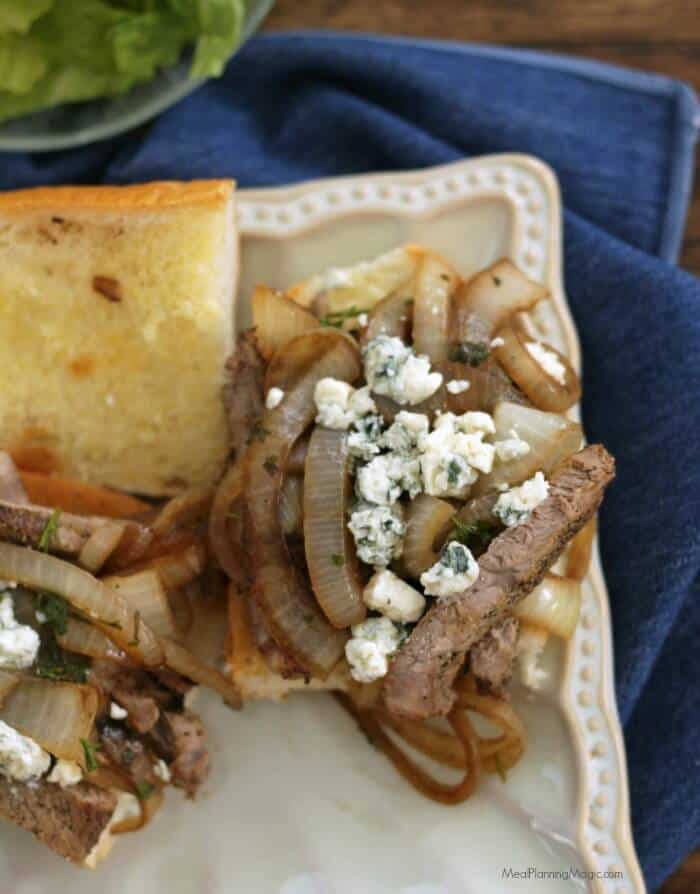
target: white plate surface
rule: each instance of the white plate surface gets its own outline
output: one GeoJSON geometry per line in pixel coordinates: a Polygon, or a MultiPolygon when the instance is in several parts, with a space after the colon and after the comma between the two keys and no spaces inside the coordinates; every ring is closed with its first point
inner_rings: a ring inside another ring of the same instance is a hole
{"type": "MultiPolygon", "coordinates": [[[[68,889],[73,894],[160,894],[500,894],[511,891],[520,894],[642,894],[645,890],[631,839],[624,749],[614,698],[608,599],[597,554],[584,587],[582,618],[577,633],[566,649],[553,642],[545,655],[551,683],[535,697],[516,689],[514,698],[529,734],[526,754],[504,784],[489,776],[472,799],[457,807],[441,807],[423,799],[402,782],[327,695],[295,696],[284,705],[254,704],[238,715],[223,708],[215,698],[203,694],[200,707],[210,732],[214,772],[196,805],[170,792],[165,808],[144,833],[120,839],[109,861],[96,872],[80,871],[59,861],[19,830],[3,822],[0,844],[0,894],[41,894],[68,889]]],[[[555,177],[542,163],[522,155],[488,156],[420,172],[353,177],[239,194],[242,257],[238,326],[249,323],[249,300],[253,285],[262,282],[281,287],[319,270],[368,258],[406,241],[420,242],[442,253],[466,276],[507,254],[532,277],[548,284],[553,298],[535,319],[543,334],[580,366],[578,342],[562,288],[560,201],[555,177]]]]}

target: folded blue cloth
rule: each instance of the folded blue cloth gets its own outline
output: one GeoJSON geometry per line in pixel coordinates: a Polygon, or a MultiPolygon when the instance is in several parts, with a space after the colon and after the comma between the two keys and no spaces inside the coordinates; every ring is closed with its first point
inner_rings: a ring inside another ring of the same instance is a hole
{"type": "Polygon", "coordinates": [[[700,839],[700,762],[698,758],[700,650],[700,283],[672,266],[681,241],[700,114],[693,93],[681,83],[595,64],[536,54],[468,46],[344,36],[305,34],[256,38],[238,55],[220,81],[210,83],[147,127],[110,142],[53,155],[6,155],[0,161],[0,188],[67,182],[126,182],[168,178],[235,176],[243,186],[273,185],[333,174],[420,167],[489,152],[524,151],[544,158],[559,174],[565,205],[565,266],[567,290],[582,340],[584,361],[584,419],[589,439],[603,441],[617,456],[619,473],[601,512],[601,539],[614,619],[618,700],[627,739],[635,839],[650,890],[654,890],[700,839]]]}

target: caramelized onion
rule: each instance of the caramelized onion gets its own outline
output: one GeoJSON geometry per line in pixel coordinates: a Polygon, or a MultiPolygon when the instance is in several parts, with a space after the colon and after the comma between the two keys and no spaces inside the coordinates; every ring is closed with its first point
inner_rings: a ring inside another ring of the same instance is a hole
{"type": "Polygon", "coordinates": [[[151,526],[154,535],[160,536],[180,527],[191,526],[207,518],[214,498],[214,491],[210,488],[193,488],[168,501],[161,510],[151,526]]]}
{"type": "Polygon", "coordinates": [[[246,584],[245,562],[242,550],[242,529],[243,515],[242,498],[244,486],[244,476],[245,466],[243,460],[239,459],[230,467],[218,488],[213,502],[208,531],[210,547],[220,566],[233,581],[241,588],[246,584]]]}
{"type": "Polygon", "coordinates": [[[276,366],[286,385],[285,399],[276,409],[266,411],[263,420],[264,437],[252,441],[247,454],[246,506],[247,516],[246,527],[254,575],[253,595],[263,616],[266,627],[277,643],[307,672],[325,678],[343,653],[346,636],[328,623],[305,580],[291,562],[279,519],[279,501],[291,447],[315,417],[314,390],[319,379],[329,376],[351,382],[359,377],[361,369],[358,347],[349,337],[336,330],[319,330],[295,339],[273,358],[270,367],[276,366]],[[284,357],[290,357],[289,367],[285,368],[284,357]]]}
{"type": "Polygon", "coordinates": [[[454,298],[451,330],[451,340],[456,343],[485,343],[487,349],[493,335],[508,317],[517,312],[527,310],[549,294],[545,287],[527,278],[510,260],[503,259],[477,274],[460,288],[454,298]]]}
{"type": "Polygon", "coordinates": [[[535,359],[527,348],[527,344],[532,340],[523,329],[515,323],[503,326],[498,331],[498,337],[503,340],[503,344],[493,349],[494,356],[508,375],[535,406],[542,410],[561,413],[568,409],[580,399],[581,393],[580,381],[567,357],[548,344],[545,349],[554,354],[565,370],[563,383],[547,373],[544,367],[535,359]]]}
{"type": "Polygon", "coordinates": [[[402,288],[383,299],[374,307],[369,315],[368,323],[361,337],[362,344],[366,344],[381,335],[399,338],[406,343],[410,341],[413,322],[413,301],[410,290],[406,288],[402,288]]]}
{"type": "Polygon", "coordinates": [[[118,594],[128,605],[139,620],[135,623],[134,641],[139,638],[139,627],[142,622],[158,636],[176,636],[177,629],[169,602],[159,575],[153,568],[128,575],[103,578],[102,583],[118,594]]]}
{"type": "Polygon", "coordinates": [[[66,621],[66,627],[63,633],[56,633],[57,643],[65,650],[95,658],[110,658],[116,660],[120,660],[126,657],[103,632],[93,625],[75,618],[69,617],[66,621]]]}
{"type": "Polygon", "coordinates": [[[313,314],[288,297],[265,286],[256,286],[252,299],[253,324],[256,330],[256,336],[259,349],[264,358],[269,359],[274,353],[295,337],[319,326],[318,320],[313,314]]]}
{"type": "Polygon", "coordinates": [[[0,542],[0,579],[14,580],[31,589],[47,591],[63,597],[79,612],[87,617],[123,650],[148,666],[159,665],[162,661],[162,650],[154,634],[145,623],[140,623],[129,605],[110,588],[87,572],[67,562],[44,553],[0,542]]]}
{"type": "Polygon", "coordinates": [[[334,627],[345,628],[363,621],[366,616],[366,608],[362,600],[363,582],[353,538],[347,526],[348,507],[353,494],[352,459],[348,450],[346,432],[317,427],[312,434],[306,464],[305,480],[308,484],[304,496],[304,540],[307,563],[314,594],[327,618],[334,627]]]}
{"type": "Polygon", "coordinates": [[[493,416],[496,429],[495,440],[504,440],[512,437],[511,431],[530,445],[530,451],[522,457],[504,462],[496,462],[491,473],[481,476],[474,485],[473,492],[478,495],[497,489],[499,485],[512,485],[521,483],[531,477],[540,469],[546,476],[563,460],[579,449],[582,439],[581,426],[562,416],[507,402],[500,402],[494,411],[493,416]]]}
{"type": "Polygon", "coordinates": [[[450,532],[455,511],[454,507],[448,502],[423,493],[410,502],[406,508],[406,529],[403,553],[399,563],[409,576],[417,578],[437,561],[444,542],[450,532]]]}
{"type": "Polygon", "coordinates": [[[94,531],[83,546],[78,557],[78,564],[89,571],[94,573],[100,570],[108,558],[115,550],[124,534],[125,524],[116,522],[105,524],[94,531]]]}
{"type": "Polygon", "coordinates": [[[97,690],[90,686],[25,677],[6,697],[0,709],[0,719],[26,736],[31,738],[47,751],[58,758],[77,762],[84,766],[85,758],[80,739],[88,739],[92,731],[99,702],[97,690]]]}
{"type": "Polygon", "coordinates": [[[451,299],[459,280],[457,273],[436,255],[427,255],[416,277],[413,317],[413,347],[416,353],[429,356],[433,364],[441,364],[448,359],[448,337],[450,325],[451,299]]]}
{"type": "Polygon", "coordinates": [[[483,768],[488,772],[502,774],[517,763],[525,750],[526,732],[521,720],[510,703],[490,695],[482,695],[477,692],[475,681],[471,675],[463,679],[458,687],[458,708],[471,711],[486,719],[501,730],[501,735],[494,737],[479,737],[478,747],[483,768]]]}
{"type": "Polygon", "coordinates": [[[538,627],[563,638],[567,639],[574,633],[580,613],[581,599],[581,586],[580,581],[548,573],[540,584],[513,608],[513,613],[524,623],[538,627]]]}
{"type": "Polygon", "coordinates": [[[283,485],[280,500],[280,518],[283,532],[287,536],[302,533],[304,520],[304,479],[295,475],[288,475],[283,485]]]}
{"type": "Polygon", "coordinates": [[[183,587],[199,576],[205,569],[207,553],[204,545],[200,542],[194,542],[181,550],[150,560],[148,566],[157,572],[165,588],[169,590],[183,587]]]}
{"type": "Polygon", "coordinates": [[[566,555],[566,577],[581,581],[587,574],[590,564],[596,530],[596,521],[595,516],[577,533],[570,543],[566,555]]]}
{"type": "Polygon", "coordinates": [[[0,707],[8,695],[17,685],[20,681],[20,676],[0,670],[0,707]]]}
{"type": "Polygon", "coordinates": [[[241,707],[241,700],[239,691],[233,681],[210,665],[206,664],[189,651],[178,644],[168,639],[163,639],[162,643],[164,649],[166,666],[196,683],[207,687],[217,692],[230,707],[237,709],[241,707]]]}
{"type": "Polygon", "coordinates": [[[296,441],[290,453],[287,471],[289,476],[303,476],[304,472],[309,443],[309,437],[303,436],[296,441]]]}

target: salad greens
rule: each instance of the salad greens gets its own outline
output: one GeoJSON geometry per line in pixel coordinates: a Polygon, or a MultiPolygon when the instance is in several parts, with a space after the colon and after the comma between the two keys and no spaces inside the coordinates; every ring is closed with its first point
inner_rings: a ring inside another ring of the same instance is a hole
{"type": "Polygon", "coordinates": [[[0,0],[0,122],[62,103],[118,95],[136,84],[151,79],[159,69],[174,64],[188,45],[194,50],[190,74],[194,79],[219,76],[238,43],[245,14],[245,0],[0,0]]]}

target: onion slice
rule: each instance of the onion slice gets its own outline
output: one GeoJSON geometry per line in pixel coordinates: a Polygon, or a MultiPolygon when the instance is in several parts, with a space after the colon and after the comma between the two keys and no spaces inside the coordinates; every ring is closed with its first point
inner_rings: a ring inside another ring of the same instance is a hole
{"type": "Polygon", "coordinates": [[[8,695],[17,685],[20,681],[20,676],[0,670],[0,707],[8,695]]]}
{"type": "Polygon", "coordinates": [[[316,382],[328,376],[351,382],[359,377],[361,368],[358,348],[352,339],[337,330],[319,330],[296,338],[272,359],[270,367],[276,366],[287,386],[285,398],[277,408],[266,411],[262,422],[264,433],[262,438],[253,440],[246,455],[247,473],[245,496],[247,513],[246,528],[254,577],[252,595],[261,611],[268,631],[283,650],[291,655],[301,668],[324,679],[342,655],[346,636],[328,623],[306,582],[291,561],[282,531],[279,513],[280,496],[291,447],[313,420],[315,413],[313,397],[316,382]],[[284,357],[289,357],[289,366],[285,368],[284,357]]]}
{"type": "Polygon", "coordinates": [[[162,663],[162,650],[154,634],[145,623],[141,622],[125,601],[113,590],[87,572],[67,562],[44,553],[0,542],[0,579],[14,580],[31,589],[48,591],[64,598],[80,613],[88,618],[122,649],[147,666],[156,666],[162,663]]]}
{"type": "Polygon", "coordinates": [[[217,692],[230,707],[237,709],[241,707],[241,699],[239,691],[234,682],[219,671],[206,664],[182,646],[166,638],[162,642],[165,655],[165,663],[171,669],[196,683],[207,687],[217,692]]]}
{"type": "Polygon", "coordinates": [[[455,510],[450,503],[427,494],[421,494],[408,504],[406,511],[406,529],[403,552],[399,566],[411,577],[417,578],[438,560],[442,547],[450,531],[455,510]]]}
{"type": "Polygon", "coordinates": [[[410,340],[413,323],[413,300],[410,289],[402,288],[388,296],[378,303],[370,312],[367,326],[362,333],[361,342],[366,344],[381,335],[400,338],[407,344],[410,340]]]}
{"type": "Polygon", "coordinates": [[[459,275],[438,256],[430,254],[425,259],[417,275],[416,280],[413,315],[413,347],[416,353],[429,355],[432,364],[440,364],[448,360],[448,338],[450,323],[451,299],[459,281],[459,275]]]}
{"type": "Polygon", "coordinates": [[[287,471],[289,476],[303,476],[305,468],[306,457],[308,451],[309,441],[308,437],[303,436],[296,441],[290,453],[287,471]]]}
{"type": "Polygon", "coordinates": [[[522,457],[504,462],[496,462],[491,473],[479,477],[472,490],[475,495],[486,493],[503,485],[509,486],[521,483],[531,477],[540,469],[546,476],[563,460],[579,449],[582,441],[582,427],[563,416],[508,402],[500,402],[494,410],[493,417],[496,430],[495,441],[513,438],[512,432],[530,445],[530,451],[522,457]]]}
{"type": "Polygon", "coordinates": [[[347,511],[353,493],[352,458],[349,453],[346,432],[317,427],[312,434],[306,463],[305,480],[307,484],[304,497],[304,538],[306,557],[314,594],[327,618],[334,627],[342,629],[361,622],[366,616],[366,608],[362,599],[363,581],[353,539],[347,525],[347,511]]]}
{"type": "Polygon", "coordinates": [[[526,345],[533,340],[522,327],[515,323],[503,326],[498,331],[498,336],[504,343],[493,349],[494,356],[508,375],[535,406],[542,410],[561,413],[569,408],[579,400],[581,395],[581,383],[567,357],[550,345],[546,345],[546,350],[554,354],[565,370],[563,383],[547,373],[545,369],[532,355],[526,345]]]}
{"type": "Polygon", "coordinates": [[[91,686],[24,677],[6,698],[0,709],[0,719],[35,741],[48,752],[61,759],[75,761],[84,766],[85,758],[81,740],[90,738],[99,704],[98,691],[91,686]]]}
{"type": "Polygon", "coordinates": [[[207,554],[205,546],[200,542],[196,541],[180,550],[149,560],[147,567],[151,568],[156,571],[166,589],[173,590],[185,586],[197,578],[205,570],[207,554]]]}
{"type": "Polygon", "coordinates": [[[93,625],[78,619],[70,617],[66,619],[65,633],[56,633],[56,639],[61,648],[71,652],[88,656],[94,658],[109,658],[115,660],[122,660],[126,658],[125,654],[115,646],[112,642],[103,632],[93,625]]]}
{"type": "Polygon", "coordinates": [[[108,523],[96,529],[90,536],[82,548],[78,557],[78,564],[89,571],[94,573],[100,570],[108,558],[114,551],[118,545],[124,533],[125,523],[108,523]]]}
{"type": "Polygon", "coordinates": [[[286,296],[265,286],[257,286],[253,291],[252,302],[253,324],[255,328],[259,350],[268,361],[272,355],[295,337],[318,327],[319,323],[314,314],[286,296]]]}
{"type": "Polygon", "coordinates": [[[543,629],[566,640],[573,634],[579,619],[581,603],[581,586],[580,581],[548,573],[542,582],[513,608],[513,613],[523,622],[543,629]]]}
{"type": "Polygon", "coordinates": [[[138,627],[142,622],[159,637],[177,637],[177,629],[169,602],[159,575],[155,569],[148,569],[129,575],[102,578],[102,583],[118,594],[124,600],[139,619],[138,627]]]}
{"type": "Polygon", "coordinates": [[[577,533],[570,543],[566,555],[566,577],[576,580],[582,580],[587,574],[590,564],[597,525],[595,516],[577,533]]]}
{"type": "Polygon", "coordinates": [[[288,475],[283,485],[280,501],[280,517],[283,533],[287,536],[303,533],[304,517],[304,479],[295,475],[288,475]]]}
{"type": "Polygon", "coordinates": [[[243,524],[243,509],[242,502],[245,466],[241,458],[230,467],[216,491],[209,522],[208,538],[210,547],[220,566],[233,581],[242,589],[246,583],[246,569],[242,546],[243,524]]]}
{"type": "Polygon", "coordinates": [[[196,524],[208,516],[214,496],[214,491],[210,488],[193,488],[168,501],[158,515],[151,526],[154,535],[160,536],[180,527],[191,526],[196,524]]]}

